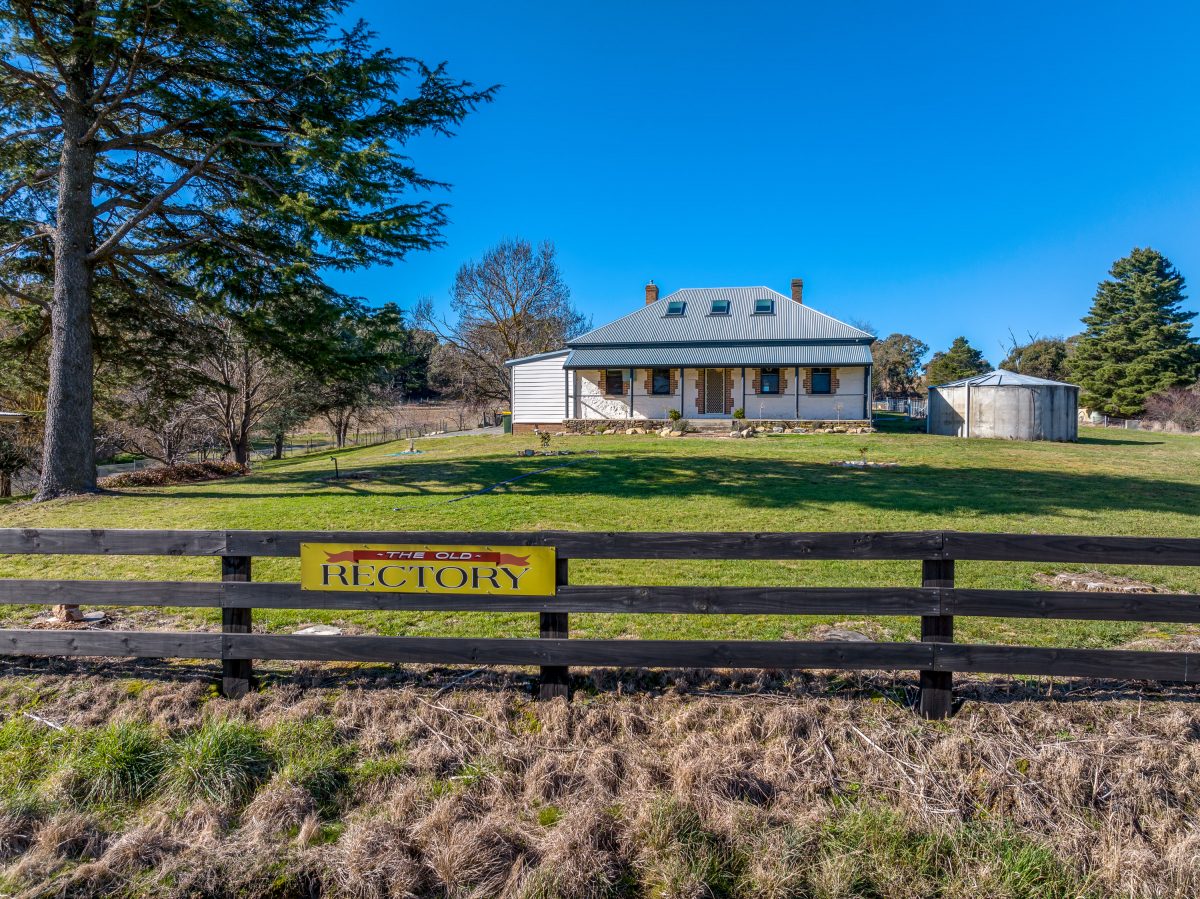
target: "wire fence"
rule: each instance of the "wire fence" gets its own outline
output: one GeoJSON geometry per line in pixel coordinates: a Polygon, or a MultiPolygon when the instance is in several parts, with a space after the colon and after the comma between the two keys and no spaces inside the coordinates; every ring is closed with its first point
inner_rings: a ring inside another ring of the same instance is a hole
{"type": "MultiPolygon", "coordinates": [[[[344,448],[360,448],[396,441],[467,432],[479,429],[500,426],[503,415],[498,411],[477,412],[463,409],[440,416],[430,416],[420,421],[404,422],[391,426],[378,426],[367,429],[355,429],[347,434],[343,445],[339,447],[333,435],[318,433],[289,435],[278,449],[274,440],[261,435],[255,438],[250,453],[251,462],[296,457],[344,448]]],[[[97,477],[102,478],[116,474],[156,467],[165,464],[157,460],[142,458],[97,465],[97,477]]],[[[37,489],[38,471],[31,467],[14,474],[12,481],[12,491],[15,496],[30,494],[37,489]]],[[[230,455],[225,444],[214,444],[187,454],[187,462],[226,458],[230,455]]]]}
{"type": "Polygon", "coordinates": [[[922,397],[886,397],[872,401],[872,411],[900,412],[911,418],[925,418],[927,414],[927,399],[922,397]]]}

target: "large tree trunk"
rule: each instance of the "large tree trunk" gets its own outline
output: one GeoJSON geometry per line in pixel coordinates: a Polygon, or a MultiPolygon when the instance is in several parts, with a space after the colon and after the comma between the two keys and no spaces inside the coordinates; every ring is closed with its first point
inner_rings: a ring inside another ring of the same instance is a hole
{"type": "Polygon", "coordinates": [[[10,474],[6,472],[0,472],[0,498],[11,498],[12,494],[12,478],[10,474]]]}
{"type": "Polygon", "coordinates": [[[51,343],[43,461],[40,484],[36,497],[38,501],[96,490],[96,478],[93,411],[93,353],[91,327],[92,265],[88,258],[93,248],[92,199],[94,172],[94,146],[80,141],[87,129],[87,117],[72,99],[66,99],[54,245],[54,283],[51,313],[51,343]]]}
{"type": "Polygon", "coordinates": [[[285,436],[283,433],[278,433],[274,435],[274,449],[272,458],[276,460],[283,459],[285,436]]]}

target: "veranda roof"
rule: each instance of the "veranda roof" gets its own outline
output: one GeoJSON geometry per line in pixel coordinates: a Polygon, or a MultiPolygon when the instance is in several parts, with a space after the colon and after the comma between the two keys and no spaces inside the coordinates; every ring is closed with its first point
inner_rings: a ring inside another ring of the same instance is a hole
{"type": "Polygon", "coordinates": [[[808,366],[825,367],[870,365],[872,361],[870,347],[864,344],[775,344],[756,343],[701,346],[645,346],[573,348],[564,363],[566,369],[638,368],[671,367],[808,366]]]}

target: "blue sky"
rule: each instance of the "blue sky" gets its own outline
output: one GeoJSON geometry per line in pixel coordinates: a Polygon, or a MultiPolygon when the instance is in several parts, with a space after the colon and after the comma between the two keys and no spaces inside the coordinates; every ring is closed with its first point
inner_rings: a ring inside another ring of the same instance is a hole
{"type": "Polygon", "coordinates": [[[640,305],[647,278],[663,288],[765,284],[786,293],[792,276],[804,277],[807,302],[832,315],[916,335],[938,350],[963,333],[997,363],[1010,333],[1073,334],[1109,264],[1137,244],[1155,246],[1192,280],[1190,308],[1200,307],[1200,3],[740,3],[674,2],[397,4],[363,0],[351,8],[397,53],[449,63],[452,74],[481,84],[503,84],[495,102],[467,120],[455,139],[423,138],[409,149],[423,173],[453,184],[445,247],[395,264],[336,277],[335,285],[374,304],[392,300],[408,307],[427,295],[444,304],[457,267],[509,234],[554,241],[575,302],[600,325],[640,305]]]}

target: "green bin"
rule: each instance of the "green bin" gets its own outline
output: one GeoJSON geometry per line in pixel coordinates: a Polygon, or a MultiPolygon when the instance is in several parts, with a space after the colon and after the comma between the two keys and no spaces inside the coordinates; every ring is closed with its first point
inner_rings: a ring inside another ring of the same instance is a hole
{"type": "Polygon", "coordinates": [[[510,411],[502,412],[502,426],[504,434],[512,434],[512,414],[510,411]]]}

